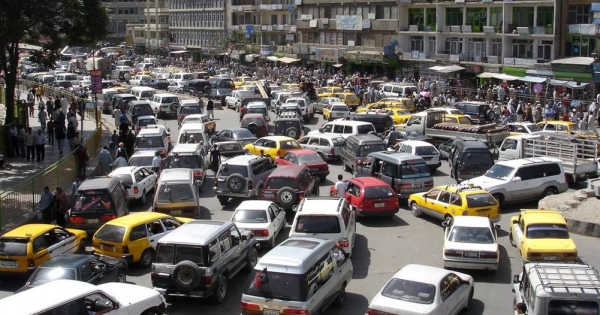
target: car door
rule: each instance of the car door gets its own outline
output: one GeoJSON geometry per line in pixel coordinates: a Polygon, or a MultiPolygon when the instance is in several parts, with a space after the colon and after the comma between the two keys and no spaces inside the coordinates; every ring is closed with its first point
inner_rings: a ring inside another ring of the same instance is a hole
{"type": "Polygon", "coordinates": [[[225,262],[226,266],[229,271],[231,275],[238,270],[239,266],[243,261],[241,255],[241,236],[237,228],[233,227],[229,230],[223,233],[218,237],[221,254],[221,260],[225,262]],[[232,231],[234,234],[235,242],[232,238],[232,231]]]}
{"type": "Polygon", "coordinates": [[[143,180],[146,191],[147,192],[153,189],[156,183],[156,174],[152,172],[151,172],[147,169],[143,168],[142,170],[144,178],[143,180]]]}
{"type": "Polygon", "coordinates": [[[347,202],[344,203],[342,210],[342,216],[344,228],[344,236],[347,237],[350,243],[350,249],[352,250],[354,246],[355,242],[356,230],[356,221],[355,212],[352,210],[347,202]]]}
{"type": "Polygon", "coordinates": [[[347,188],[345,193],[345,197],[348,202],[350,205],[357,206],[360,202],[361,191],[360,187],[355,184],[352,182],[347,182],[347,188]]]}
{"type": "Polygon", "coordinates": [[[526,165],[518,168],[515,174],[509,181],[504,184],[510,198],[506,200],[511,202],[528,200],[537,187],[535,187],[534,172],[534,165],[526,165]]]}
{"type": "Polygon", "coordinates": [[[77,252],[79,248],[74,235],[66,230],[59,227],[52,229],[58,238],[58,242],[54,244],[50,244],[49,251],[53,254],[50,256],[54,257],[58,255],[65,254],[67,253],[72,254],[77,252]]]}
{"type": "Polygon", "coordinates": [[[134,172],[133,176],[135,180],[133,184],[138,186],[138,188],[139,192],[143,194],[145,192],[147,192],[146,186],[147,184],[145,181],[145,175],[141,168],[134,172]]]}
{"type": "Polygon", "coordinates": [[[143,251],[150,247],[156,248],[156,237],[152,243],[151,243],[148,236],[151,226],[144,222],[136,224],[132,227],[129,236],[128,240],[126,244],[132,256],[134,261],[138,261],[141,257],[143,251]]]}
{"type": "Polygon", "coordinates": [[[441,280],[439,288],[440,292],[441,302],[440,308],[441,314],[446,314],[451,315],[458,314],[461,310],[464,303],[464,299],[463,295],[465,288],[462,284],[459,277],[451,272],[441,280]]]}
{"type": "Polygon", "coordinates": [[[279,206],[277,204],[273,203],[274,204],[271,204],[270,208],[272,208],[273,213],[275,216],[275,220],[274,220],[277,233],[275,236],[276,237],[279,233],[285,229],[286,223],[285,217],[286,215],[285,211],[279,206]]]}
{"type": "Polygon", "coordinates": [[[86,262],[81,266],[79,268],[79,273],[82,281],[96,285],[111,282],[116,280],[116,275],[114,280],[109,277],[111,276],[106,273],[106,269],[109,267],[104,263],[97,259],[93,259],[86,262]]]}
{"type": "Polygon", "coordinates": [[[421,205],[421,209],[426,215],[437,217],[437,213],[436,215],[434,210],[438,204],[437,199],[441,192],[442,191],[438,189],[434,189],[424,194],[423,201],[421,205]]]}
{"type": "Polygon", "coordinates": [[[524,237],[525,237],[525,224],[524,220],[522,216],[519,216],[517,223],[511,223],[513,226],[512,237],[514,242],[517,249],[520,249],[522,245],[524,237]]]}
{"type": "Polygon", "coordinates": [[[443,190],[442,190],[439,195],[437,201],[432,209],[433,211],[432,215],[439,219],[443,219],[446,214],[452,215],[452,216],[456,215],[460,215],[461,213],[452,212],[450,208],[449,210],[451,195],[452,195],[449,191],[443,190]]]}

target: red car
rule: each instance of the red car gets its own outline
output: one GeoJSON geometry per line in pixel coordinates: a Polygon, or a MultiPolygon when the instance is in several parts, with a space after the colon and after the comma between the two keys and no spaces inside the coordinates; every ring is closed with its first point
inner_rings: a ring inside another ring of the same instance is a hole
{"type": "MultiPolygon", "coordinates": [[[[387,216],[391,217],[399,211],[399,202],[396,194],[388,184],[374,177],[356,177],[345,181],[347,185],[345,196],[350,205],[355,206],[357,216],[387,216]]],[[[337,196],[334,184],[330,188],[330,196],[337,196]]]]}
{"type": "Polygon", "coordinates": [[[280,206],[285,209],[291,209],[296,205],[304,198],[310,196],[318,196],[319,189],[316,178],[310,174],[308,167],[303,165],[290,165],[278,167],[266,178],[260,197],[261,200],[268,200],[276,202],[280,206]]]}
{"type": "Polygon", "coordinates": [[[330,173],[328,165],[315,151],[307,149],[297,150],[289,151],[282,156],[276,159],[276,163],[280,165],[306,165],[314,176],[319,178],[321,182],[325,181],[328,174],[330,173]]]}

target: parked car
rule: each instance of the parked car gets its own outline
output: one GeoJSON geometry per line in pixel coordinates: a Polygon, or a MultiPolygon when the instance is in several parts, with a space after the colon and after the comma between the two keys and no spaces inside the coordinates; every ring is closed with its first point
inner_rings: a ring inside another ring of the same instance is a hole
{"type": "Polygon", "coordinates": [[[245,200],[237,207],[232,216],[231,221],[235,223],[238,228],[252,231],[262,248],[271,248],[275,246],[277,236],[286,227],[285,211],[274,202],[263,200],[245,200]]]}
{"type": "Polygon", "coordinates": [[[246,154],[246,150],[243,148],[242,144],[237,141],[220,141],[222,142],[217,142],[217,149],[219,150],[221,158],[221,162],[222,162],[227,159],[237,156],[246,154]]]}
{"type": "Polygon", "coordinates": [[[181,126],[183,121],[186,116],[194,114],[202,114],[202,110],[197,100],[181,100],[180,103],[179,107],[177,109],[177,115],[176,113],[178,125],[181,126]]]}
{"type": "Polygon", "coordinates": [[[281,136],[267,136],[261,138],[250,144],[246,144],[245,147],[251,154],[258,155],[264,155],[274,160],[279,156],[283,156],[286,152],[294,150],[300,150],[302,149],[296,140],[292,138],[281,136]]]}
{"type": "Polygon", "coordinates": [[[219,169],[215,177],[215,182],[214,191],[219,201],[222,205],[226,205],[230,198],[246,198],[259,196],[260,190],[263,186],[264,182],[268,176],[275,168],[271,159],[262,156],[242,155],[229,159],[220,165],[219,169]]]}
{"type": "MultiPolygon", "coordinates": [[[[351,206],[355,207],[355,212],[357,216],[380,216],[393,217],[399,210],[399,202],[396,194],[388,184],[376,178],[370,177],[355,177],[345,181],[346,187],[345,198],[351,206]]],[[[330,196],[337,197],[338,195],[334,185],[330,185],[330,196]]]]}
{"type": "Polygon", "coordinates": [[[330,173],[328,164],[324,161],[318,153],[312,150],[308,149],[300,149],[286,152],[283,156],[278,157],[275,162],[280,165],[306,165],[310,173],[314,176],[319,178],[321,182],[325,181],[327,176],[330,173]]]}
{"type": "Polygon", "coordinates": [[[444,244],[442,252],[444,268],[448,269],[453,268],[467,269],[486,270],[493,272],[497,270],[499,263],[499,249],[497,239],[497,231],[501,226],[491,224],[489,218],[478,216],[457,216],[450,220],[442,222],[444,229],[444,244]]]}
{"type": "Polygon", "coordinates": [[[345,103],[341,102],[333,102],[323,108],[322,112],[324,120],[331,121],[337,119],[345,119],[350,117],[350,109],[345,103]]]}
{"type": "Polygon", "coordinates": [[[419,156],[423,158],[433,174],[441,165],[439,152],[435,146],[429,143],[424,141],[414,140],[408,140],[396,144],[392,149],[393,151],[398,152],[403,152],[419,156]]]}
{"type": "Polygon", "coordinates": [[[186,114],[180,124],[182,126],[188,123],[200,123],[204,124],[207,133],[212,133],[216,131],[216,127],[217,125],[215,120],[211,120],[208,116],[207,114],[186,114]]]}

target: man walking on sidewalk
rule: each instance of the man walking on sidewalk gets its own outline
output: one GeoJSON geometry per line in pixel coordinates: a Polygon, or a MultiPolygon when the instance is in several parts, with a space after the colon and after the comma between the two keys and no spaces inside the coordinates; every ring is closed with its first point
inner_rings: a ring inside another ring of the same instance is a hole
{"type": "Polygon", "coordinates": [[[47,112],[45,110],[44,106],[42,105],[38,114],[38,120],[40,123],[41,128],[42,132],[46,133],[46,127],[48,116],[47,112]]]}
{"type": "Polygon", "coordinates": [[[33,161],[35,158],[35,136],[32,132],[32,129],[33,128],[29,127],[26,135],[25,136],[25,144],[27,148],[27,152],[26,159],[27,157],[27,162],[33,161]]]}
{"type": "Polygon", "coordinates": [[[47,141],[46,137],[42,132],[42,130],[38,130],[38,132],[36,136],[36,150],[37,162],[44,162],[45,156],[45,149],[46,141],[47,141]]]}
{"type": "Polygon", "coordinates": [[[52,117],[51,117],[47,124],[47,132],[49,144],[52,146],[54,145],[55,124],[55,123],[52,117]]]}
{"type": "Polygon", "coordinates": [[[54,195],[49,191],[49,187],[47,186],[43,188],[43,191],[40,197],[40,200],[38,208],[42,215],[42,222],[47,224],[51,222],[52,220],[52,215],[54,195]]]}
{"type": "Polygon", "coordinates": [[[85,147],[81,144],[80,144],[77,149],[75,153],[76,156],[78,160],[78,168],[79,170],[78,175],[81,179],[82,178],[86,177],[87,167],[87,163],[89,160],[89,156],[87,151],[85,147]]]}

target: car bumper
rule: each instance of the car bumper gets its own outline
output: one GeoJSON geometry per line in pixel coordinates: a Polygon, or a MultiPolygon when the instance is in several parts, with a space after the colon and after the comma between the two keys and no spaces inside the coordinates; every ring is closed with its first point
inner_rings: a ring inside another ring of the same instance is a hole
{"type": "Polygon", "coordinates": [[[326,155],[325,156],[327,161],[336,160],[340,160],[342,156],[333,154],[328,154],[326,155]]]}
{"type": "Polygon", "coordinates": [[[255,235],[255,237],[258,242],[260,248],[268,248],[273,244],[275,243],[275,239],[273,236],[265,237],[256,237],[255,235]]]}
{"type": "Polygon", "coordinates": [[[213,189],[213,192],[216,194],[220,197],[240,198],[256,197],[254,196],[256,196],[252,191],[244,193],[236,193],[228,192],[218,189],[213,189]]]}
{"type": "Polygon", "coordinates": [[[399,212],[399,208],[394,208],[396,209],[371,210],[357,209],[357,213],[356,211],[357,216],[365,216],[363,217],[372,216],[386,216],[393,215],[399,212]]]}
{"type": "Polygon", "coordinates": [[[329,175],[330,173],[330,171],[312,171],[310,172],[314,174],[314,176],[318,177],[325,176],[325,177],[329,175]]]}
{"type": "Polygon", "coordinates": [[[201,291],[197,290],[191,291],[181,291],[162,288],[156,287],[152,287],[163,296],[174,296],[183,297],[198,298],[205,299],[211,296],[214,293],[211,291],[201,291]]]}
{"type": "Polygon", "coordinates": [[[498,261],[492,262],[488,262],[479,260],[471,259],[448,259],[444,258],[443,267],[446,268],[470,269],[479,270],[498,270],[498,261]]]}

